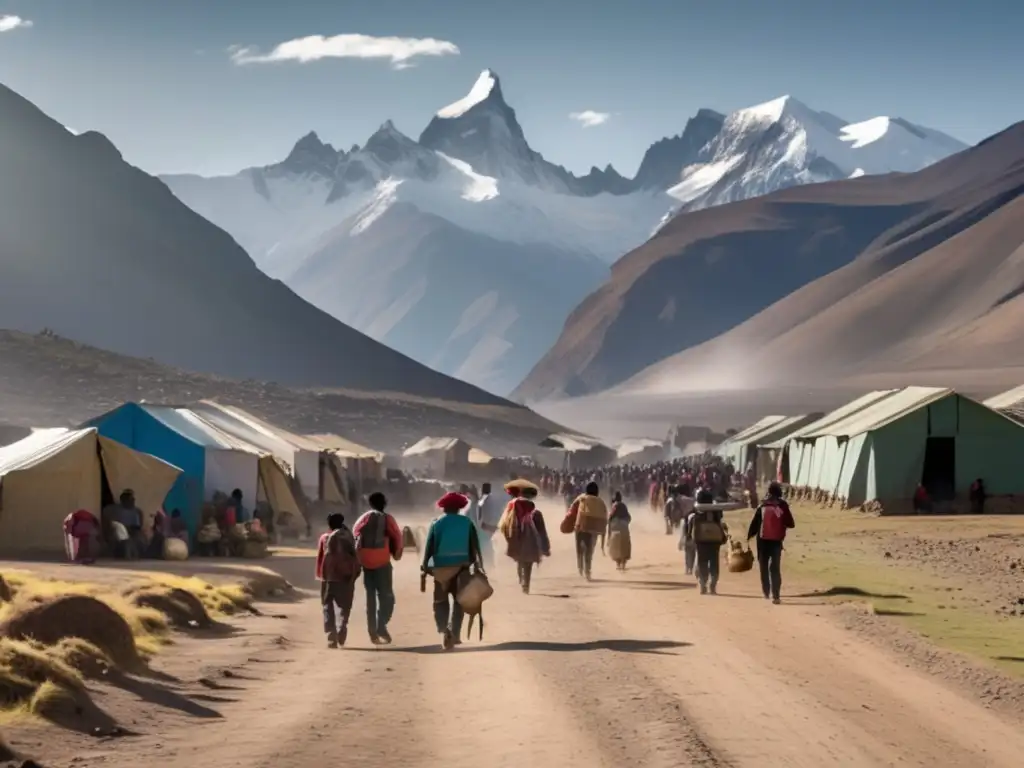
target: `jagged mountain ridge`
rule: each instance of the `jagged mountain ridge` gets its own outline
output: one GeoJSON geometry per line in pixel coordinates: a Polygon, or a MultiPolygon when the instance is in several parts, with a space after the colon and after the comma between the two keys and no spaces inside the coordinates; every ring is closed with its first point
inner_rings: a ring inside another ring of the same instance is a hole
{"type": "Polygon", "coordinates": [[[362,389],[494,405],[494,396],[440,374],[358,332],[299,298],[291,289],[265,275],[229,235],[181,203],[161,181],[126,163],[117,148],[99,132],[73,133],[25,99],[0,84],[0,290],[0,327],[34,333],[47,329],[76,341],[190,370],[243,379],[255,379],[297,386],[362,389]]]}
{"type": "MultiPolygon", "coordinates": [[[[387,121],[363,145],[339,150],[310,133],[300,139],[283,162],[222,177],[164,176],[165,182],[182,201],[232,234],[262,269],[328,312],[422,362],[500,393],[510,391],[555,340],[572,307],[607,276],[608,265],[646,240],[680,206],[699,206],[703,195],[724,199],[852,173],[851,158],[872,150],[846,147],[837,136],[847,123],[786,99],[774,121],[769,114],[756,120],[701,109],[678,136],[657,142],[649,149],[634,178],[627,179],[610,166],[577,176],[532,150],[512,108],[505,101],[498,76],[485,69],[467,96],[438,111],[416,141],[387,121]],[[428,248],[423,257],[449,277],[448,298],[460,311],[425,312],[432,298],[425,285],[434,284],[416,263],[416,247],[428,248]],[[359,279],[374,261],[373,285],[385,295],[361,294],[343,283],[359,279]],[[791,158],[777,141],[813,134],[804,153],[791,158]],[[410,235],[403,243],[382,229],[386,225],[410,235]],[[528,310],[530,302],[555,308],[541,313],[528,310]],[[835,161],[818,156],[819,149],[843,156],[835,161]],[[442,231],[454,240],[449,248],[440,238],[442,231]],[[476,318],[468,331],[464,316],[476,318]],[[831,142],[816,135],[833,132],[831,142]],[[500,251],[503,261],[489,258],[500,251]]],[[[865,145],[887,141],[884,132],[865,145]]],[[[922,131],[920,141],[937,143],[922,131]]]]}

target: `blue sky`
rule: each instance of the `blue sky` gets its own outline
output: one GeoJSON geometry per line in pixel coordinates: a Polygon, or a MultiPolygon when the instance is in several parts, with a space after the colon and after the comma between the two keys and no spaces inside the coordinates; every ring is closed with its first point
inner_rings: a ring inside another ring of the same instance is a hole
{"type": "Polygon", "coordinates": [[[789,93],[815,107],[854,121],[882,114],[901,116],[974,143],[1024,117],[1024,61],[1019,34],[1024,25],[1024,3],[1012,0],[861,0],[628,0],[289,0],[0,0],[0,31],[18,17],[32,24],[0,32],[0,80],[76,130],[97,129],[108,135],[130,161],[151,172],[184,171],[222,173],[282,159],[294,142],[311,129],[338,146],[361,143],[387,118],[415,139],[437,109],[465,95],[482,68],[494,68],[533,148],[577,172],[609,163],[631,175],[651,142],[680,131],[689,116],[702,106],[728,111],[789,93]],[[233,63],[228,48],[247,45],[255,56],[297,37],[340,34],[429,38],[456,46],[459,52],[411,57],[398,65],[387,59],[329,58],[309,62],[233,63]],[[568,114],[588,110],[611,114],[606,123],[585,129],[568,114]]]}

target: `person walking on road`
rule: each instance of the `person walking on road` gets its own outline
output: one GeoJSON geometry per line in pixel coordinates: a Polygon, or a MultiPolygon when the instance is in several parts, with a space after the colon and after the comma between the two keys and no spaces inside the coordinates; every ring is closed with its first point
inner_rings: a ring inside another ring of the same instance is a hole
{"type": "Polygon", "coordinates": [[[701,594],[716,595],[720,569],[720,549],[727,539],[728,529],[723,520],[723,512],[715,507],[713,492],[705,488],[698,491],[692,522],[692,533],[695,544],[698,576],[701,594]]]}
{"type": "Polygon", "coordinates": [[[631,537],[630,530],[631,516],[620,492],[616,491],[614,495],[608,522],[608,554],[616,564],[618,570],[624,571],[628,562],[631,558],[631,537]]]}
{"type": "Polygon", "coordinates": [[[781,562],[784,540],[789,529],[795,528],[795,522],[788,503],[782,498],[781,486],[776,482],[772,482],[769,486],[766,498],[757,508],[752,518],[747,535],[748,540],[756,537],[756,548],[763,594],[766,599],[771,599],[774,604],[781,603],[781,562]]]}
{"type": "Polygon", "coordinates": [[[598,539],[604,536],[608,520],[608,511],[604,502],[599,496],[599,485],[595,482],[591,482],[585,487],[585,492],[574,500],[569,510],[569,517],[576,516],[574,529],[579,573],[588,581],[591,580],[593,558],[598,539]]]}
{"type": "Polygon", "coordinates": [[[388,630],[388,625],[393,615],[396,603],[393,585],[393,569],[392,560],[400,560],[403,552],[403,538],[401,530],[393,517],[385,511],[387,501],[384,493],[374,492],[367,498],[371,509],[362,515],[353,526],[358,559],[363,571],[369,637],[373,644],[391,644],[392,640],[388,630]]]}
{"type": "Polygon", "coordinates": [[[524,594],[529,594],[533,567],[551,554],[550,540],[542,513],[536,507],[535,500],[539,491],[532,487],[525,487],[520,490],[517,498],[512,502],[510,512],[502,517],[501,532],[507,543],[507,555],[516,562],[519,584],[524,594]]]}
{"type": "Polygon", "coordinates": [[[678,549],[684,552],[685,562],[685,575],[693,575],[696,561],[696,544],[693,537],[693,525],[695,505],[695,501],[691,494],[690,486],[686,482],[680,486],[677,501],[682,508],[683,518],[681,528],[681,532],[678,549]]]}
{"type": "Polygon", "coordinates": [[[355,585],[361,571],[357,555],[355,539],[352,532],[344,523],[344,516],[340,513],[331,513],[327,519],[329,531],[320,537],[316,562],[316,577],[321,583],[321,601],[323,609],[324,628],[330,648],[335,648],[346,643],[349,618],[353,604],[355,585]],[[340,612],[340,625],[337,621],[335,606],[340,612]]]}
{"type": "Polygon", "coordinates": [[[464,613],[456,598],[457,588],[460,573],[472,566],[483,571],[482,558],[477,529],[470,518],[458,513],[470,503],[464,495],[452,492],[445,495],[437,501],[437,507],[443,510],[443,514],[432,522],[427,535],[421,567],[422,572],[431,574],[434,580],[433,607],[435,622],[438,633],[442,635],[442,648],[447,651],[461,642],[460,636],[464,613]]]}

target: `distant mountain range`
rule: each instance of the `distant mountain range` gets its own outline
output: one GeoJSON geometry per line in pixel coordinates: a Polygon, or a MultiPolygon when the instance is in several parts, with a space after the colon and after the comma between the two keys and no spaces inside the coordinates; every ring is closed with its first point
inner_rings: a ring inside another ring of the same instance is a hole
{"type": "Polygon", "coordinates": [[[914,173],[871,176],[779,191],[754,199],[676,216],[654,238],[616,263],[609,280],[574,311],[559,339],[514,394],[528,402],[599,392],[653,396],[677,395],[688,391],[757,390],[782,386],[836,384],[872,373],[905,383],[926,372],[941,371],[947,385],[966,372],[991,371],[1024,365],[1024,222],[1024,123],[1019,123],[979,144],[914,173]]]}
{"type": "Polygon", "coordinates": [[[231,234],[266,273],[343,322],[433,368],[502,394],[513,389],[552,345],[574,307],[609,276],[609,264],[645,241],[675,214],[753,197],[794,185],[880,173],[917,170],[966,147],[955,139],[894,117],[851,123],[786,97],[725,116],[705,108],[692,117],[679,135],[656,142],[646,153],[635,177],[628,180],[610,166],[577,177],[530,148],[513,109],[504,100],[498,76],[489,70],[482,73],[467,96],[438,111],[416,141],[403,134],[388,120],[361,146],[337,150],[310,132],[282,162],[224,177],[172,175],[162,178],[180,200],[231,234]]]}
{"type": "MultiPolygon", "coordinates": [[[[34,333],[47,329],[76,341],[190,370],[297,386],[370,390],[493,405],[508,404],[475,387],[436,372],[347,326],[298,297],[290,288],[262,273],[232,237],[182,204],[161,181],[127,164],[110,141],[96,131],[75,135],[10,89],[0,88],[0,327],[34,333]]],[[[0,378],[15,374],[13,360],[0,364],[0,378]]],[[[97,387],[96,381],[82,381],[82,387],[97,387]]],[[[119,376],[115,369],[97,375],[119,376]]]]}

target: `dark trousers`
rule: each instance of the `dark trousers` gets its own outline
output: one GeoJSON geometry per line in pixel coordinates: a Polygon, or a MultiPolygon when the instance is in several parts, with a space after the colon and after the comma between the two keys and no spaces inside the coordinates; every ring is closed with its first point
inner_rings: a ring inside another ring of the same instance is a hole
{"type": "Polygon", "coordinates": [[[519,583],[524,591],[528,591],[530,586],[532,573],[534,562],[519,562],[517,565],[519,583]]]}
{"type": "Polygon", "coordinates": [[[434,583],[433,604],[436,628],[439,633],[450,631],[455,638],[459,638],[464,618],[464,611],[456,599],[458,578],[454,577],[443,584],[435,579],[434,583]]]}
{"type": "Polygon", "coordinates": [[[354,599],[355,579],[344,581],[321,581],[321,599],[323,611],[324,632],[333,636],[338,630],[347,626],[354,599]],[[341,623],[337,624],[335,606],[340,613],[341,623]]]}
{"type": "Polygon", "coordinates": [[[597,534],[586,532],[576,532],[575,537],[578,569],[580,573],[589,577],[591,573],[594,553],[597,541],[597,534]]]}
{"type": "Polygon", "coordinates": [[[781,560],[783,549],[783,542],[766,540],[757,538],[757,555],[759,566],[762,589],[764,597],[779,598],[781,591],[781,560]]]}
{"type": "Polygon", "coordinates": [[[387,626],[393,616],[395,605],[395,596],[393,588],[393,567],[391,563],[380,568],[370,569],[364,569],[363,578],[366,595],[366,606],[368,629],[370,635],[374,637],[387,630],[387,626]]]}
{"type": "Polygon", "coordinates": [[[710,588],[713,592],[717,587],[720,570],[720,554],[721,544],[713,543],[705,543],[697,542],[696,551],[698,578],[701,588],[710,588]]]}

